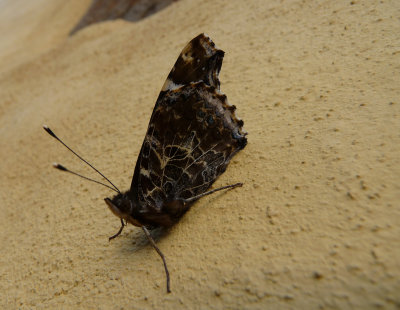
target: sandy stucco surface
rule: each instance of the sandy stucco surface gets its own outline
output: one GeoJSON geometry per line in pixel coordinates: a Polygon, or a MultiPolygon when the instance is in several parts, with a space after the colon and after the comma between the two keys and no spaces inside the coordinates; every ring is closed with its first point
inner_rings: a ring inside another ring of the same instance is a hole
{"type": "Polygon", "coordinates": [[[400,309],[400,22],[400,5],[398,1],[236,1],[226,0],[204,1],[181,0],[138,24],[116,21],[91,26],[71,37],[66,35],[84,13],[91,1],[17,1],[8,0],[0,2],[0,84],[1,186],[0,307],[4,309],[58,308],[115,309],[245,309],[400,309]],[[128,189],[136,160],[157,95],[180,51],[189,40],[204,31],[226,52],[220,76],[221,88],[244,121],[249,143],[235,158],[214,186],[244,181],[243,188],[207,197],[196,203],[180,222],[156,241],[167,257],[171,274],[172,294],[166,294],[163,267],[156,253],[148,244],[140,229],[129,226],[119,238],[109,243],[107,237],[116,232],[120,222],[106,207],[103,198],[113,194],[106,189],[54,170],[50,163],[57,161],[86,175],[97,176],[47,135],[40,126],[45,123],[123,189],[128,189]]]}

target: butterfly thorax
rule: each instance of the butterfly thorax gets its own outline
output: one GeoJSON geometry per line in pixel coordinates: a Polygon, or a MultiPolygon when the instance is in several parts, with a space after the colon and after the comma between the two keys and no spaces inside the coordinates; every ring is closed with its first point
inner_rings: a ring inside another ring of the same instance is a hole
{"type": "Polygon", "coordinates": [[[156,207],[144,202],[140,202],[132,197],[132,192],[128,191],[129,192],[118,194],[111,199],[109,198],[105,198],[106,203],[114,215],[127,222],[139,227],[144,226],[149,228],[164,227],[169,227],[178,221],[183,214],[187,211],[189,206],[192,203],[186,203],[181,199],[176,199],[165,201],[161,207],[156,207]]]}

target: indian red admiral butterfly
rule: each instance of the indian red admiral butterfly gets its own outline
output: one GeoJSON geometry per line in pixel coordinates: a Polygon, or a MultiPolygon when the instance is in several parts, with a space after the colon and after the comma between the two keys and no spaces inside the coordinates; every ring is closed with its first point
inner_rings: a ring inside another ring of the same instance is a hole
{"type": "Polygon", "coordinates": [[[113,198],[104,198],[110,210],[121,220],[121,226],[118,232],[108,239],[116,238],[128,223],[142,228],[149,241],[161,257],[163,261],[167,279],[167,291],[170,292],[170,282],[168,270],[164,256],[155,243],[148,230],[160,227],[169,227],[178,221],[189,209],[194,202],[200,198],[220,190],[242,186],[242,182],[210,190],[210,187],[225,170],[232,157],[247,144],[246,133],[242,131],[243,122],[234,115],[235,107],[228,104],[226,96],[220,91],[220,83],[218,77],[222,64],[224,52],[216,47],[209,37],[200,34],[187,44],[179,56],[166,81],[157,99],[135,168],[131,186],[127,192],[121,193],[117,187],[95,168],[66,145],[45,125],[44,129],[109,182],[111,186],[82,176],[58,164],[53,165],[58,169],[69,172],[103,185],[117,192],[113,198]]]}

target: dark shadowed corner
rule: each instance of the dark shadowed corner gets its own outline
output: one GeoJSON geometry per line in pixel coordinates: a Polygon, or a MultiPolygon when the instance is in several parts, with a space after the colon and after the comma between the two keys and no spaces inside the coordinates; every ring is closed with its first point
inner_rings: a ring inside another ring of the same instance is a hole
{"type": "Polygon", "coordinates": [[[89,25],[103,21],[112,20],[120,18],[129,21],[135,22],[154,14],[163,9],[177,0],[93,0],[91,5],[88,10],[75,27],[70,32],[71,36],[81,29],[89,25]]]}

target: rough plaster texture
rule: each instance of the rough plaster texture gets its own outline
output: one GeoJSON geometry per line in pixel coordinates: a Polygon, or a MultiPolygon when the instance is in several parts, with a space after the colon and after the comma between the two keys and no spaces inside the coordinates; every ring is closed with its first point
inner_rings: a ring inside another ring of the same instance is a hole
{"type": "Polygon", "coordinates": [[[1,186],[0,307],[6,309],[56,308],[121,309],[347,309],[400,309],[400,43],[400,1],[285,1],[181,0],[141,22],[112,21],[91,26],[68,38],[68,33],[90,5],[90,1],[41,0],[37,1],[4,0],[0,4],[0,86],[1,186]],[[207,197],[196,203],[178,224],[157,239],[167,258],[171,274],[172,294],[165,293],[165,277],[161,261],[138,228],[129,226],[119,238],[109,243],[107,237],[116,232],[120,222],[106,207],[103,198],[112,194],[106,189],[52,169],[51,162],[57,161],[88,176],[97,176],[47,135],[40,126],[45,123],[123,189],[129,188],[134,166],[158,92],[183,46],[200,32],[206,32],[226,54],[220,77],[222,90],[245,123],[249,144],[232,162],[215,186],[241,181],[246,184],[243,188],[207,197]]]}

